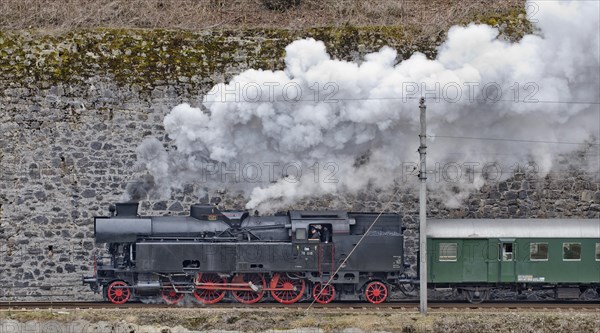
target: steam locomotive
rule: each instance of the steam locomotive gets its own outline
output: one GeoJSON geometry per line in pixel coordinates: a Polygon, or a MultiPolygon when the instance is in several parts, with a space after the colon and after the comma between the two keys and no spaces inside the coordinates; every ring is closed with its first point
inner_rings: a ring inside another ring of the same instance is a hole
{"type": "Polygon", "coordinates": [[[107,243],[108,255],[94,258],[94,276],[83,277],[83,282],[90,285],[95,292],[102,292],[105,299],[118,305],[131,300],[160,297],[168,304],[177,304],[188,294],[204,304],[218,303],[227,297],[240,303],[253,304],[269,297],[283,304],[291,304],[301,300],[313,300],[319,303],[328,303],[334,300],[364,300],[377,304],[387,300],[392,285],[409,281],[404,273],[408,266],[403,261],[403,229],[400,216],[396,214],[357,213],[341,211],[291,211],[286,214],[267,216],[252,215],[246,211],[222,211],[211,205],[191,205],[190,216],[138,216],[138,203],[121,203],[111,207],[111,216],[94,218],[96,243],[107,243]]]}
{"type": "MultiPolygon", "coordinates": [[[[159,297],[169,304],[179,303],[186,295],[191,295],[200,302],[207,304],[216,303],[226,298],[249,305],[268,298],[287,305],[306,299],[324,304],[334,300],[365,301],[377,304],[388,300],[392,286],[410,296],[420,278],[407,274],[408,267],[403,258],[403,232],[400,216],[396,214],[356,213],[341,211],[295,211],[273,216],[252,216],[246,211],[222,211],[211,205],[192,205],[189,216],[144,217],[138,215],[138,203],[123,203],[112,207],[111,216],[94,218],[96,243],[106,243],[109,255],[95,258],[95,274],[82,280],[112,303],[122,304],[128,301],[159,297]]],[[[428,287],[454,290],[473,304],[487,300],[493,291],[503,289],[522,295],[537,290],[557,299],[600,298],[600,219],[479,219],[441,220],[432,219],[428,221],[427,236],[428,287]]]]}

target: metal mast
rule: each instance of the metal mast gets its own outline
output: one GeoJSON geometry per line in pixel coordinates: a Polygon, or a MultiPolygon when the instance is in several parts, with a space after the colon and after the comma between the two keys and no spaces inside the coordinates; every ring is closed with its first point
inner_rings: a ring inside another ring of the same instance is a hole
{"type": "Polygon", "coordinates": [[[418,150],[420,155],[420,165],[419,178],[421,183],[420,186],[420,196],[419,203],[420,209],[419,214],[420,220],[419,236],[420,240],[419,245],[420,262],[419,265],[420,287],[420,314],[427,315],[427,254],[426,231],[426,147],[426,112],[425,99],[422,97],[419,104],[420,114],[420,119],[421,131],[419,136],[420,138],[420,145],[418,150]]]}

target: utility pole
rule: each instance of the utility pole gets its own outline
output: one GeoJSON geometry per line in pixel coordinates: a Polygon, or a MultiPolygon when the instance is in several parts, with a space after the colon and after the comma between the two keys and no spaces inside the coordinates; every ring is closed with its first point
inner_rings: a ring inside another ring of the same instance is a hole
{"type": "Polygon", "coordinates": [[[419,178],[421,183],[420,186],[420,196],[419,203],[420,209],[419,214],[420,220],[419,236],[420,240],[419,244],[420,264],[419,262],[420,290],[420,314],[427,315],[427,252],[426,229],[426,147],[426,111],[425,100],[422,96],[419,103],[420,115],[420,119],[421,131],[419,136],[420,138],[420,145],[418,150],[420,155],[420,165],[419,178]]]}

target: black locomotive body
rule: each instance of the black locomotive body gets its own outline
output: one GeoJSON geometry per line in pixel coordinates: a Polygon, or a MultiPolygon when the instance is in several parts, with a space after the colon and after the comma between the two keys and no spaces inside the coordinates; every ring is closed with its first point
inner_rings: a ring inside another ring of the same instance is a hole
{"type": "Polygon", "coordinates": [[[138,217],[136,203],[118,204],[111,217],[95,217],[95,231],[96,243],[107,243],[109,256],[95,258],[95,275],[83,279],[96,291],[102,291],[106,299],[114,303],[123,303],[129,300],[160,295],[167,303],[178,303],[187,293],[203,303],[215,303],[227,297],[242,303],[254,303],[269,297],[279,302],[288,304],[303,300],[314,300],[323,304],[336,300],[366,300],[373,303],[386,301],[391,285],[398,282],[405,268],[403,257],[403,232],[400,216],[396,214],[354,213],[339,211],[291,211],[284,215],[252,216],[246,211],[226,212],[210,205],[191,205],[190,216],[138,217]]]}

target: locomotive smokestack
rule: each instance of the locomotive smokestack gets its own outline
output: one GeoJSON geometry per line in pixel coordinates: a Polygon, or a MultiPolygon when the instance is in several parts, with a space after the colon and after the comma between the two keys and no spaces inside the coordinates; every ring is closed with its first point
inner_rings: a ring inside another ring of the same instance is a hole
{"type": "Polygon", "coordinates": [[[138,207],[139,203],[137,202],[128,202],[126,203],[117,203],[115,204],[116,216],[122,216],[120,217],[129,216],[138,216],[138,207]]]}

